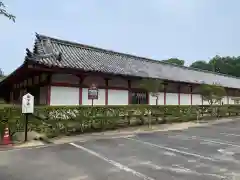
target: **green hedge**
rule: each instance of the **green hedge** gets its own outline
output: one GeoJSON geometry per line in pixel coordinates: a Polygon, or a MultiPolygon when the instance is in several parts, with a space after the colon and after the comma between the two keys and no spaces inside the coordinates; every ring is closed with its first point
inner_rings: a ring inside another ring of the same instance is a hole
{"type": "MultiPolygon", "coordinates": [[[[126,106],[65,106],[36,107],[34,115],[31,115],[29,119],[29,131],[36,131],[40,133],[44,133],[49,137],[53,137],[61,135],[68,135],[96,131],[100,131],[138,125],[180,122],[189,121],[199,119],[210,119],[218,117],[235,116],[240,112],[240,106],[235,105],[213,106],[161,106],[139,105],[130,105],[126,106]]],[[[0,106],[0,132],[3,133],[3,129],[7,123],[9,125],[11,137],[17,132],[21,132],[24,131],[24,117],[21,113],[21,107],[17,106],[0,106]]]]}

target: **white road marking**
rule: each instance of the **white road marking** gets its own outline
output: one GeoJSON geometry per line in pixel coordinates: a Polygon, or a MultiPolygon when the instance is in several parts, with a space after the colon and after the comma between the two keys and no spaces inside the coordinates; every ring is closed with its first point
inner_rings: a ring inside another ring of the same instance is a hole
{"type": "Polygon", "coordinates": [[[200,173],[193,171],[190,169],[188,169],[184,167],[182,167],[178,165],[173,165],[172,167],[166,166],[160,166],[155,164],[150,161],[145,161],[147,162],[141,162],[140,165],[145,165],[153,168],[157,170],[162,170],[171,171],[176,173],[180,173],[189,174],[201,175],[200,173]]]}
{"type": "Polygon", "coordinates": [[[207,173],[200,173],[196,171],[194,171],[188,168],[186,168],[180,165],[176,164],[171,166],[172,167],[168,166],[165,166],[157,165],[153,163],[150,161],[146,161],[144,162],[140,162],[133,164],[132,165],[132,166],[136,166],[143,165],[148,166],[154,169],[158,170],[162,170],[169,171],[182,174],[192,174],[198,176],[210,176],[215,177],[222,180],[223,179],[227,177],[225,176],[223,176],[215,174],[207,173]]]}
{"type": "Polygon", "coordinates": [[[115,161],[112,160],[96,152],[79,145],[74,143],[71,143],[69,144],[84,151],[89,153],[90,154],[95,156],[107,162],[120,169],[133,174],[134,175],[145,180],[157,180],[155,179],[154,179],[132,169],[115,161]]]}
{"type": "Polygon", "coordinates": [[[180,146],[178,146],[178,148],[186,150],[189,150],[189,148],[180,146]]]}
{"type": "Polygon", "coordinates": [[[167,151],[162,154],[166,155],[171,156],[176,156],[176,154],[172,152],[167,151]]]}
{"type": "Polygon", "coordinates": [[[233,136],[240,137],[240,134],[235,134],[223,133],[219,133],[226,136],[233,136]]]}
{"type": "Polygon", "coordinates": [[[236,147],[240,148],[240,145],[236,144],[235,144],[232,142],[225,141],[218,139],[211,139],[205,138],[198,136],[185,136],[184,134],[184,136],[189,138],[190,139],[201,140],[201,141],[213,143],[222,145],[226,145],[234,147],[236,147]]]}
{"type": "Polygon", "coordinates": [[[162,149],[163,149],[174,152],[185,155],[193,156],[198,158],[212,161],[217,161],[217,160],[210,157],[208,157],[197,154],[184,151],[183,151],[176,149],[168,147],[155,144],[144,141],[131,138],[125,138],[127,139],[141,143],[147,145],[154,147],[156,147],[162,149]]]}
{"type": "Polygon", "coordinates": [[[5,148],[7,149],[3,148],[5,147],[1,148],[0,153],[9,152],[11,152],[23,150],[27,150],[40,149],[49,147],[56,146],[55,144],[51,144],[47,145],[41,145],[37,146],[25,147],[13,147],[11,150],[11,146],[9,149],[5,148]]]}
{"type": "Polygon", "coordinates": [[[68,179],[69,180],[84,180],[88,178],[89,178],[86,174],[85,176],[81,176],[68,179]]]}
{"type": "Polygon", "coordinates": [[[223,154],[230,155],[231,156],[235,154],[234,152],[227,151],[223,149],[218,149],[219,152],[223,154]]]}
{"type": "Polygon", "coordinates": [[[129,137],[134,137],[134,135],[121,135],[123,136],[118,136],[108,137],[100,138],[103,139],[119,139],[129,137]]]}
{"type": "Polygon", "coordinates": [[[222,130],[220,129],[224,130],[225,133],[226,129],[228,132],[228,130],[233,131],[239,131],[240,129],[239,128],[224,126],[225,127],[215,126],[211,126],[212,129],[217,129],[222,130]]]}

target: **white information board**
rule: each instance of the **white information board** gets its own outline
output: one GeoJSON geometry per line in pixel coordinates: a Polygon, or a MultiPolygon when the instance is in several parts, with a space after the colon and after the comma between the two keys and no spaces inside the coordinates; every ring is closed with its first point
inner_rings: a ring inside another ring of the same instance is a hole
{"type": "Polygon", "coordinates": [[[34,96],[33,96],[29,93],[25,95],[22,97],[22,112],[23,114],[30,113],[32,113],[30,114],[34,113],[34,96]]]}

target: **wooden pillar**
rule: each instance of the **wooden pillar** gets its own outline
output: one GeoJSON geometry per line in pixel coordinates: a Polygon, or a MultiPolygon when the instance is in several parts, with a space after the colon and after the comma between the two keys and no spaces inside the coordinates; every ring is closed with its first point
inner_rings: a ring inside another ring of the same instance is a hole
{"type": "Polygon", "coordinates": [[[79,105],[82,105],[83,93],[83,82],[86,77],[85,75],[78,75],[79,79],[79,105]]]}
{"type": "Polygon", "coordinates": [[[82,105],[82,87],[79,87],[79,105],[82,105]]]}
{"type": "Polygon", "coordinates": [[[147,92],[147,98],[146,96],[147,100],[147,104],[149,105],[150,103],[150,92],[147,92]]]}
{"type": "Polygon", "coordinates": [[[47,96],[45,97],[47,97],[46,101],[47,105],[50,105],[51,103],[51,86],[52,78],[52,74],[48,74],[47,79],[47,96]]]}
{"type": "Polygon", "coordinates": [[[105,91],[105,105],[108,105],[108,80],[110,80],[106,78],[105,81],[105,88],[106,86],[105,91]]]}
{"type": "Polygon", "coordinates": [[[181,85],[178,85],[178,105],[182,104],[181,103],[181,85]]]}
{"type": "Polygon", "coordinates": [[[80,77],[79,84],[79,105],[82,105],[82,83],[83,79],[81,78],[80,77]]]}
{"type": "Polygon", "coordinates": [[[51,103],[51,85],[48,85],[47,88],[47,96],[45,97],[47,97],[46,101],[47,105],[50,105],[51,103]]]}
{"type": "Polygon", "coordinates": [[[10,95],[10,103],[13,103],[14,99],[14,94],[13,90],[11,90],[10,95]]]}
{"type": "Polygon", "coordinates": [[[132,81],[128,80],[128,104],[131,104],[131,82],[132,81]]]}
{"type": "Polygon", "coordinates": [[[192,106],[193,100],[193,95],[192,97],[193,93],[192,95],[193,90],[193,86],[191,84],[190,87],[190,103],[192,106]]]}
{"type": "Polygon", "coordinates": [[[15,88],[16,96],[15,102],[16,101],[15,103],[17,104],[20,104],[20,91],[19,86],[16,90],[15,88]]]}
{"type": "Polygon", "coordinates": [[[166,105],[166,97],[167,89],[167,85],[168,84],[164,83],[164,105],[166,105]]]}

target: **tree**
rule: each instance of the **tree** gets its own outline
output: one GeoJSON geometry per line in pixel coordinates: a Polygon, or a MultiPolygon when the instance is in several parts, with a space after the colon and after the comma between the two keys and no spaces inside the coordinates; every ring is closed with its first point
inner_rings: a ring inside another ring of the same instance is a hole
{"type": "Polygon", "coordinates": [[[239,72],[240,66],[240,56],[236,57],[224,56],[226,57],[214,56],[209,62],[203,61],[197,61],[191,64],[190,67],[196,68],[199,69],[206,70],[219,73],[233,76],[238,77],[240,77],[240,70],[239,72]]]}
{"type": "Polygon", "coordinates": [[[218,104],[216,103],[220,104],[222,99],[226,94],[225,88],[216,84],[210,85],[204,84],[200,86],[200,94],[201,94],[204,101],[209,101],[207,102],[211,105],[218,104]]]}
{"type": "Polygon", "coordinates": [[[240,65],[240,58],[238,57],[233,57],[225,56],[227,57],[214,56],[209,62],[210,66],[211,65],[214,72],[217,72],[229,75],[240,77],[239,69],[240,65]]]}
{"type": "Polygon", "coordinates": [[[156,98],[156,105],[158,105],[158,101],[160,93],[160,91],[164,89],[164,86],[163,81],[162,81],[158,79],[144,79],[140,81],[140,88],[144,89],[150,93],[150,95],[156,98]]]}
{"type": "Polygon", "coordinates": [[[175,65],[184,66],[185,62],[184,60],[181,60],[177,58],[171,58],[167,60],[162,60],[162,62],[164,62],[175,65]]]}
{"type": "Polygon", "coordinates": [[[6,7],[2,1],[0,1],[0,15],[2,15],[8,18],[14,22],[15,22],[16,17],[12,14],[7,12],[6,7]]]}
{"type": "Polygon", "coordinates": [[[212,68],[210,64],[207,63],[209,62],[203,61],[197,61],[193,63],[189,66],[193,68],[205,70],[212,71],[212,68]]]}

